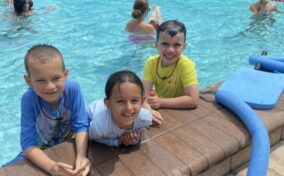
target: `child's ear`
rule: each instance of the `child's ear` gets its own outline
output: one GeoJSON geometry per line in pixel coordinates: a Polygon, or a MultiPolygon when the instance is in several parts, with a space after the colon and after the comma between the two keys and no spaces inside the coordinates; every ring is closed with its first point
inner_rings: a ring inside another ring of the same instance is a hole
{"type": "Polygon", "coordinates": [[[154,43],[154,44],[157,49],[158,47],[158,43],[156,39],[154,43]]]}
{"type": "Polygon", "coordinates": [[[64,75],[67,80],[68,77],[68,72],[69,74],[68,69],[65,69],[64,71],[64,75]]]}
{"type": "Polygon", "coordinates": [[[187,47],[187,43],[185,42],[183,50],[187,47]]]}
{"type": "Polygon", "coordinates": [[[108,99],[105,98],[104,101],[104,103],[107,108],[108,110],[110,105],[110,104],[108,99]]]}
{"type": "Polygon", "coordinates": [[[24,79],[27,85],[28,83],[29,87],[32,87],[32,83],[28,75],[24,75],[24,79]]]}
{"type": "Polygon", "coordinates": [[[146,97],[144,95],[142,98],[141,104],[143,104],[146,99],[146,97]]]}

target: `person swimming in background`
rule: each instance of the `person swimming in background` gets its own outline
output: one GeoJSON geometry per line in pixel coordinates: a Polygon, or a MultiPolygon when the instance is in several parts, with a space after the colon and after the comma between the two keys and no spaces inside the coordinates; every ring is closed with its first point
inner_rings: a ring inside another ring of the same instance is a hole
{"type": "Polygon", "coordinates": [[[149,23],[144,22],[146,17],[147,17],[150,10],[148,1],[146,0],[135,0],[133,8],[132,15],[133,19],[128,22],[125,28],[125,31],[135,34],[129,36],[129,40],[134,41],[147,40],[151,40],[155,39],[151,35],[156,33],[156,30],[158,26],[163,20],[160,14],[159,7],[160,6],[154,5],[153,10],[152,16],[149,19],[149,23]]]}
{"type": "MultiPolygon", "coordinates": [[[[39,15],[37,14],[33,12],[32,13],[33,1],[31,0],[13,0],[13,4],[15,13],[17,16],[24,16],[39,15]]],[[[44,14],[48,13],[56,8],[54,7],[56,6],[50,6],[46,8],[45,8],[43,12],[41,13],[44,14]]]]}
{"type": "Polygon", "coordinates": [[[264,14],[268,12],[274,11],[280,13],[284,13],[280,11],[275,4],[269,2],[269,0],[259,0],[259,1],[255,3],[250,6],[250,11],[255,14],[257,15],[264,14]]]}
{"type": "Polygon", "coordinates": [[[32,15],[32,14],[31,10],[33,5],[33,1],[31,0],[13,0],[14,10],[17,16],[28,16],[32,15]]]}

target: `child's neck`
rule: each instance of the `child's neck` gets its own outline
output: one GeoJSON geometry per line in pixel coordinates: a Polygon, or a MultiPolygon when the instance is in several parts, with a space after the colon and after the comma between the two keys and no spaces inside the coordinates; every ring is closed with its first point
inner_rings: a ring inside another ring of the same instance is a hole
{"type": "Polygon", "coordinates": [[[58,102],[50,104],[48,104],[50,111],[54,112],[55,111],[57,110],[59,105],[59,100],[58,102]]]}

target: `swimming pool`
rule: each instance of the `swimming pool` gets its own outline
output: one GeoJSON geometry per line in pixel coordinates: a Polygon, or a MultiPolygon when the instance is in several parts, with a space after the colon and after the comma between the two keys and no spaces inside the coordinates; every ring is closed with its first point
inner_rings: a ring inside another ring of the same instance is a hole
{"type": "MultiPolygon", "coordinates": [[[[34,11],[39,14],[43,12],[45,7],[52,5],[56,6],[55,10],[45,15],[38,15],[23,19],[17,19],[12,16],[6,16],[11,10],[1,0],[0,5],[0,92],[1,96],[0,101],[0,165],[12,159],[20,150],[19,142],[20,110],[20,97],[27,88],[23,79],[24,72],[23,61],[23,56],[28,48],[37,43],[47,43],[52,44],[61,50],[65,58],[66,65],[69,70],[69,78],[78,80],[81,85],[86,105],[96,99],[103,98],[105,81],[110,73],[123,69],[135,70],[138,75],[142,76],[144,62],[148,56],[156,54],[156,50],[151,43],[133,44],[127,40],[127,34],[123,31],[125,24],[130,17],[133,1],[125,0],[115,0],[103,1],[85,0],[81,1],[73,0],[34,0],[34,11]]],[[[187,38],[188,46],[184,53],[192,58],[197,63],[197,70],[201,88],[226,79],[235,69],[242,66],[248,68],[248,56],[258,54],[263,50],[267,50],[269,54],[284,55],[283,38],[284,14],[273,14],[273,17],[259,18],[252,17],[248,9],[250,3],[255,1],[242,0],[230,1],[213,0],[195,1],[173,0],[150,0],[150,4],[157,3],[160,7],[164,19],[177,19],[184,22],[187,28],[187,38]]],[[[277,3],[279,9],[284,10],[284,3],[277,3]]]]}

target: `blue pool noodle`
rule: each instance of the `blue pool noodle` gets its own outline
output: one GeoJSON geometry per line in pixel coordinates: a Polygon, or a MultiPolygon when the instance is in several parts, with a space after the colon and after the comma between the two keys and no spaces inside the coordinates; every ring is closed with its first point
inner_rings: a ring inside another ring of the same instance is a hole
{"type": "Polygon", "coordinates": [[[249,164],[248,172],[247,176],[266,176],[268,168],[269,161],[270,147],[269,137],[266,129],[262,122],[257,115],[251,108],[248,104],[241,100],[236,96],[226,91],[218,90],[215,95],[216,101],[229,109],[237,115],[245,125],[249,131],[251,135],[252,141],[252,149],[249,164]]]}
{"type": "Polygon", "coordinates": [[[255,63],[260,63],[262,68],[266,70],[280,72],[280,73],[284,73],[284,56],[250,56],[249,59],[249,63],[253,65],[257,64],[255,63]]]}

